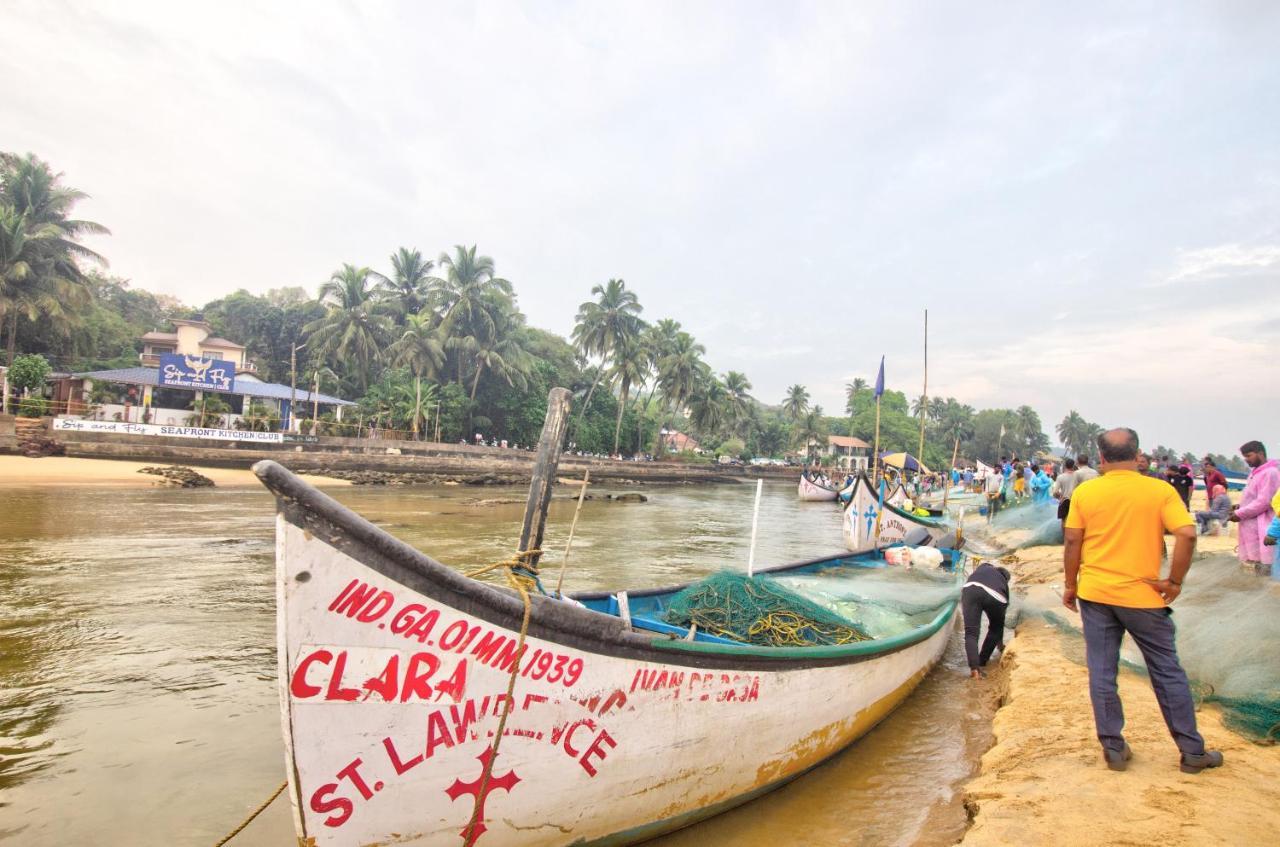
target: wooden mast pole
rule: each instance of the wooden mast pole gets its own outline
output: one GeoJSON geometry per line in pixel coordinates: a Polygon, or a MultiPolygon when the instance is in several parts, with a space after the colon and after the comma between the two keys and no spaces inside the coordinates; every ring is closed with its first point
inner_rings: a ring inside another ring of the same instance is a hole
{"type": "MultiPolygon", "coordinates": [[[[540,549],[544,534],[547,513],[559,459],[561,454],[570,408],[571,395],[568,389],[556,387],[549,391],[546,416],[538,447],[518,548],[521,552],[540,549]]],[[[541,554],[529,557],[529,565],[535,567],[541,554]]]]}
{"type": "Polygon", "coordinates": [[[878,481],[880,473],[880,460],[879,456],[880,434],[881,402],[881,396],[876,396],[876,408],[875,431],[873,454],[873,479],[878,481]]]}
{"type": "Polygon", "coordinates": [[[928,396],[927,392],[928,378],[928,314],[926,309],[924,313],[924,379],[920,410],[920,431],[918,452],[916,458],[918,466],[917,471],[917,496],[921,489],[921,480],[923,464],[923,453],[925,438],[925,430],[928,411],[928,396]]]}
{"type": "MultiPolygon", "coordinates": [[[[949,494],[949,490],[951,486],[950,479],[950,471],[948,471],[943,483],[944,487],[943,509],[945,513],[949,494]]],[[[956,436],[951,465],[952,468],[955,468],[958,455],[959,436],[956,436]]]]}

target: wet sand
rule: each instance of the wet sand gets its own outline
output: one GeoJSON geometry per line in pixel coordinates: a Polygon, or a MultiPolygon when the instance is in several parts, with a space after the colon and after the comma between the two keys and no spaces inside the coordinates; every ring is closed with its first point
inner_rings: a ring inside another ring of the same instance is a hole
{"type": "MultiPolygon", "coordinates": [[[[61,457],[28,458],[21,456],[0,456],[0,487],[87,486],[114,487],[148,487],[166,485],[162,478],[152,475],[139,473],[140,468],[173,464],[162,462],[143,462],[61,457]]],[[[218,487],[254,487],[262,485],[251,470],[203,467],[198,465],[181,465],[188,467],[211,479],[218,487]]],[[[317,486],[337,486],[350,485],[347,481],[303,474],[303,478],[317,486]]]]}
{"type": "MultiPolygon", "coordinates": [[[[1071,845],[1274,844],[1280,828],[1280,807],[1275,802],[1275,786],[1280,784],[1280,746],[1263,746],[1225,727],[1219,708],[1207,704],[1198,714],[1200,729],[1210,747],[1224,752],[1226,766],[1194,775],[1180,773],[1178,753],[1168,735],[1147,678],[1128,670],[1121,671],[1120,688],[1126,712],[1126,737],[1135,753],[1128,770],[1119,774],[1106,769],[1094,734],[1085,667],[1072,653],[1083,655],[1080,639],[1035,615],[1026,615],[1002,660],[1003,678],[985,683],[1005,687],[1005,702],[994,719],[995,744],[982,758],[979,775],[966,786],[966,802],[974,823],[962,842],[966,845],[1049,844],[1071,845]]],[[[1029,605],[1049,609],[1054,602],[1069,624],[1079,618],[1061,607],[1057,593],[1062,583],[1062,547],[1052,546],[1019,551],[1011,569],[1029,605]]],[[[1229,554],[1235,549],[1235,537],[1201,537],[1196,556],[1229,554]]]]}

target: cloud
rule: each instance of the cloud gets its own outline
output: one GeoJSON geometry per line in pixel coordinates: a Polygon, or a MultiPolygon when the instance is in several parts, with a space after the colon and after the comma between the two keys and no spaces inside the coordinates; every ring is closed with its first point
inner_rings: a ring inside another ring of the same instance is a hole
{"type": "Polygon", "coordinates": [[[1280,245],[1246,245],[1238,243],[1231,243],[1205,248],[1178,251],[1173,272],[1155,285],[1163,286],[1185,283],[1199,283],[1219,280],[1230,277],[1272,275],[1280,275],[1280,245]]]}

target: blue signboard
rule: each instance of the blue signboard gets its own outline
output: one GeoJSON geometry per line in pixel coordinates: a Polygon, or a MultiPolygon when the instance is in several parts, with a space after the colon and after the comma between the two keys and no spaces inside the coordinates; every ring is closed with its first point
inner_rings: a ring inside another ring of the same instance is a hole
{"type": "Polygon", "coordinates": [[[206,389],[231,392],[234,388],[235,368],[233,363],[224,360],[180,354],[161,354],[159,372],[160,385],[193,389],[206,389]]]}

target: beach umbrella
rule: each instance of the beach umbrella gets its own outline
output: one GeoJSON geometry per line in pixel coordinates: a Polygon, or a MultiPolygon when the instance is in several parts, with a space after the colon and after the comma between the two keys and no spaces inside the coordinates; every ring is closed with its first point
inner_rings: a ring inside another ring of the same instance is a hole
{"type": "Polygon", "coordinates": [[[923,473],[930,473],[929,469],[921,463],[913,456],[908,453],[902,452],[891,453],[887,452],[880,455],[880,459],[883,464],[904,470],[925,472],[923,473]]]}

